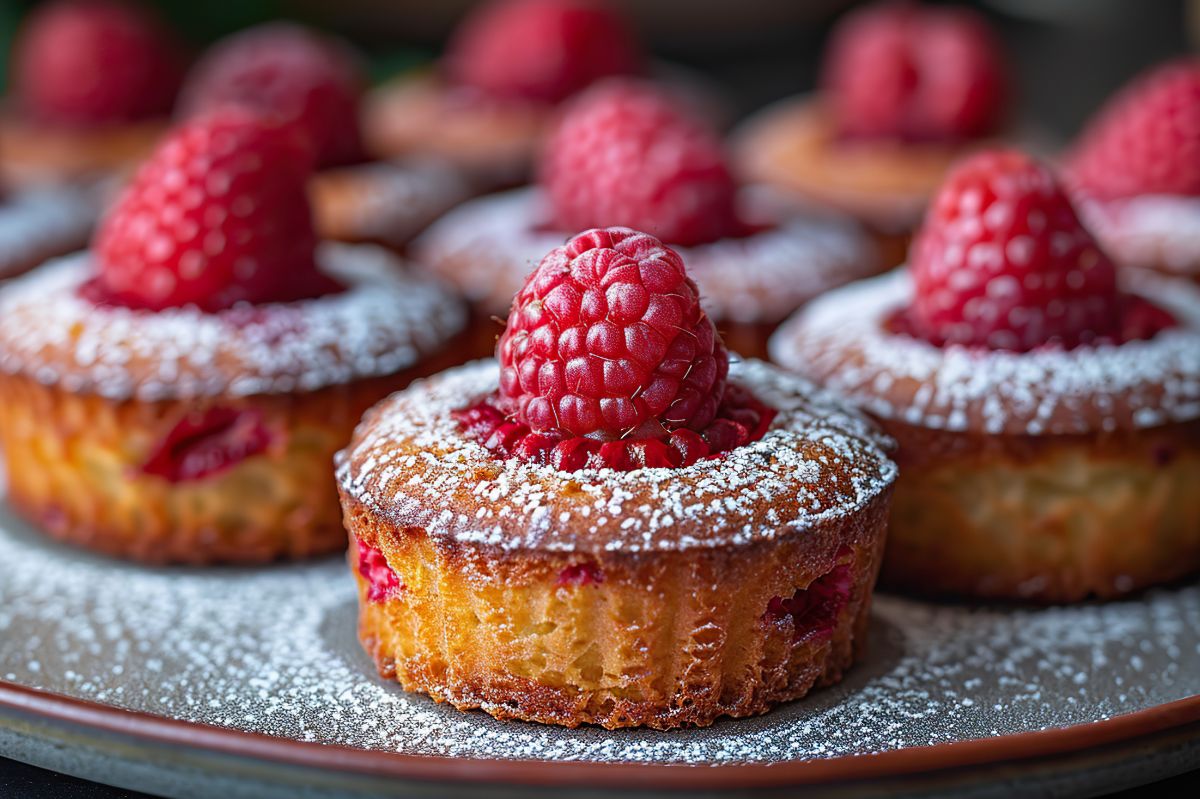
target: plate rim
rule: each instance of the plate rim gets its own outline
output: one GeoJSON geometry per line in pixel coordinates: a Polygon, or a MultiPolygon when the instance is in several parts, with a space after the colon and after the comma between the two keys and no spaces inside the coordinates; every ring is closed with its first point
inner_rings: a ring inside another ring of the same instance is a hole
{"type": "Polygon", "coordinates": [[[1200,721],[1200,694],[1095,721],[990,737],[826,758],[759,763],[691,764],[526,760],[422,755],[297,740],[131,710],[0,680],[0,708],[61,724],[132,738],[143,742],[326,771],[427,782],[572,787],[626,787],[692,789],[764,788],[871,780],[1038,758],[1128,741],[1200,721]]]}

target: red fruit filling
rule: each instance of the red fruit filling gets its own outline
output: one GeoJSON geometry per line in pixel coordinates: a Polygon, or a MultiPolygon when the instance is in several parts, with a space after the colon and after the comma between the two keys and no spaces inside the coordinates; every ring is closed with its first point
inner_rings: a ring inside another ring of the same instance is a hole
{"type": "Polygon", "coordinates": [[[162,477],[173,483],[196,480],[226,471],[245,459],[264,451],[271,445],[272,437],[259,411],[216,406],[203,411],[190,413],[178,422],[156,447],[141,468],[143,473],[162,477]]]}
{"type": "Polygon", "coordinates": [[[602,583],[604,579],[603,572],[594,563],[582,563],[566,567],[558,575],[557,583],[558,587],[577,587],[602,583]]]}
{"type": "Polygon", "coordinates": [[[527,425],[507,417],[497,406],[498,397],[494,395],[468,408],[453,411],[452,415],[466,436],[484,446],[500,459],[515,458],[524,461],[551,465],[563,471],[606,468],[623,472],[643,468],[677,468],[689,466],[704,458],[716,457],[760,438],[765,434],[776,414],[775,410],[758,400],[751,392],[736,384],[729,384],[714,419],[698,433],[684,428],[656,438],[605,441],[560,433],[534,433],[527,425]]]}
{"type": "Polygon", "coordinates": [[[388,563],[382,551],[355,538],[358,572],[368,583],[368,600],[374,602],[384,602],[398,595],[403,589],[398,576],[388,563]]]}
{"type": "Polygon", "coordinates": [[[461,25],[449,45],[444,65],[451,81],[495,97],[557,103],[602,77],[636,73],[642,66],[642,52],[632,32],[621,17],[603,5],[585,0],[495,0],[484,4],[461,25]]]}
{"type": "Polygon", "coordinates": [[[791,597],[774,596],[770,599],[763,617],[768,623],[779,623],[789,619],[793,628],[793,641],[807,640],[831,635],[843,610],[849,601],[853,586],[853,552],[847,547],[842,547],[837,553],[835,566],[828,572],[815,580],[805,588],[796,590],[791,597]]]}

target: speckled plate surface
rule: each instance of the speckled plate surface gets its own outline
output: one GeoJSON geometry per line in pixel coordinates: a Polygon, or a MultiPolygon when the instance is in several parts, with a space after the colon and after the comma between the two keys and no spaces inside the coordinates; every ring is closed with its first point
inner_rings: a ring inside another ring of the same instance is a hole
{"type": "MultiPolygon", "coordinates": [[[[327,763],[335,772],[384,773],[393,767],[430,787],[419,764],[447,763],[445,780],[518,777],[595,787],[588,764],[612,764],[606,775],[660,774],[670,765],[730,766],[744,785],[783,780],[790,765],[893,762],[894,774],[1106,744],[1200,720],[1200,584],[1182,585],[1114,604],[1042,609],[948,607],[881,595],[876,601],[868,657],[842,684],[755,719],[721,722],[707,729],[671,732],[566,730],[461,713],[378,680],[356,641],[354,588],[340,559],[263,569],[153,570],[103,559],[45,541],[0,506],[0,731],[0,751],[11,754],[37,735],[37,720],[68,724],[76,737],[98,729],[175,747],[224,748],[227,755],[324,767],[331,751],[342,754],[327,763]],[[294,741],[333,745],[298,749],[276,746],[294,741]]],[[[812,782],[812,768],[793,781],[812,782]]],[[[693,769],[666,769],[667,774],[698,773],[693,769]]]]}

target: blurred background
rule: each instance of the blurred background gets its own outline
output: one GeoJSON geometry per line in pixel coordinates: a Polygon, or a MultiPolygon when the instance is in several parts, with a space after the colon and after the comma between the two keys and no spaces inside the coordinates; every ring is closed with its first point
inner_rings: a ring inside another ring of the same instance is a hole
{"type": "MultiPolygon", "coordinates": [[[[1005,40],[1018,88],[1022,117],[1057,137],[1069,137],[1104,98],[1139,70],[1172,55],[1195,50],[1200,42],[1200,0],[976,0],[971,3],[989,17],[1005,40]]],[[[822,44],[832,23],[848,9],[860,4],[849,0],[739,0],[735,5],[723,0],[614,0],[636,25],[650,49],[659,56],[695,68],[721,84],[741,114],[814,85],[822,44]]],[[[342,33],[367,52],[376,79],[435,58],[452,27],[477,0],[228,0],[219,3],[188,0],[150,0],[198,50],[215,38],[255,23],[280,17],[299,20],[342,33]]],[[[36,1],[0,0],[0,42],[6,51],[21,17],[36,1]]]]}

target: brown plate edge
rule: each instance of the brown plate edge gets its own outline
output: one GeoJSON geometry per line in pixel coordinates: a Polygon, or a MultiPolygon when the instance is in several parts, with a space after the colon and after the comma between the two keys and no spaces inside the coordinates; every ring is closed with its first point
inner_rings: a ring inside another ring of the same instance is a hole
{"type": "Polygon", "coordinates": [[[337,772],[434,782],[498,783],[537,786],[641,787],[717,789],[763,787],[862,781],[1047,756],[1120,742],[1200,721],[1200,694],[1100,721],[1064,727],[888,751],[801,761],[695,767],[690,765],[492,760],[408,754],[313,743],[156,716],[0,681],[0,707],[48,720],[160,744],[201,749],[227,755],[337,772]]]}

